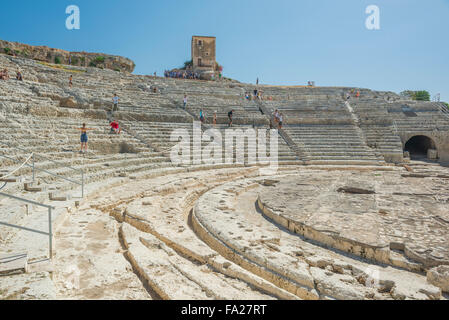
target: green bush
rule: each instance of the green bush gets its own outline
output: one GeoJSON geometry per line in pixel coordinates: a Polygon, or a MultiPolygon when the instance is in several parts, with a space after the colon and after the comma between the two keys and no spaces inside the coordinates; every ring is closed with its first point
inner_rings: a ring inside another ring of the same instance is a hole
{"type": "Polygon", "coordinates": [[[94,63],[100,64],[105,62],[105,57],[101,56],[97,56],[99,57],[96,57],[94,61],[96,62],[94,63]]]}
{"type": "Polygon", "coordinates": [[[429,92],[424,90],[418,91],[413,91],[407,90],[400,93],[401,96],[406,97],[413,100],[422,101],[430,101],[430,96],[429,92]]]}
{"type": "Polygon", "coordinates": [[[72,60],[72,65],[78,65],[79,61],[78,58],[74,57],[72,57],[71,62],[72,60]]]}
{"type": "Polygon", "coordinates": [[[10,48],[4,48],[4,52],[7,54],[10,54],[11,50],[10,48]]]}
{"type": "Polygon", "coordinates": [[[445,105],[448,110],[449,110],[449,103],[443,102],[444,106],[445,105]]]}
{"type": "Polygon", "coordinates": [[[61,64],[61,60],[60,57],[55,57],[55,64],[61,64]]]}
{"type": "Polygon", "coordinates": [[[183,67],[179,69],[181,69],[184,70],[188,68],[188,67],[192,67],[193,65],[193,60],[187,60],[189,61],[185,61],[183,67]]]}
{"type": "Polygon", "coordinates": [[[96,63],[93,61],[92,60],[89,64],[89,67],[97,67],[96,63]]]}
{"type": "Polygon", "coordinates": [[[421,90],[423,91],[416,91],[414,96],[414,100],[423,101],[430,101],[430,95],[428,91],[421,90]]]}

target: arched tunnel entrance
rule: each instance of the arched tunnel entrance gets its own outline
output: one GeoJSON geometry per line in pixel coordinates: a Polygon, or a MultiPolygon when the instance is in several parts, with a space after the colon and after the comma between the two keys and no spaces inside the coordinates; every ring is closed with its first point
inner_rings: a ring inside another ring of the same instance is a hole
{"type": "Polygon", "coordinates": [[[427,158],[427,153],[429,149],[436,149],[434,141],[430,138],[426,136],[419,135],[413,137],[409,139],[405,145],[404,150],[409,152],[411,158],[427,158]]]}

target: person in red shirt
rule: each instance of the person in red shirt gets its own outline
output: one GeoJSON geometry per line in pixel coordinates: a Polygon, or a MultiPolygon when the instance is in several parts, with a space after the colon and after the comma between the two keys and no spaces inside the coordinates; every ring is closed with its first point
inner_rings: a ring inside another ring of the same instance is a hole
{"type": "Polygon", "coordinates": [[[111,129],[111,133],[120,134],[121,132],[121,128],[120,130],[119,124],[115,119],[114,121],[110,123],[111,129]]]}

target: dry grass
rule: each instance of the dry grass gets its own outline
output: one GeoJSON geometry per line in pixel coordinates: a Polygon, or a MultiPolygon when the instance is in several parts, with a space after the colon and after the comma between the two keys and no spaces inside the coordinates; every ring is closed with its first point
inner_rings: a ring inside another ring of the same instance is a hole
{"type": "Polygon", "coordinates": [[[65,71],[71,73],[83,73],[87,72],[85,70],[73,69],[67,68],[66,66],[62,65],[52,64],[44,62],[37,62],[37,63],[51,68],[60,70],[65,71]]]}

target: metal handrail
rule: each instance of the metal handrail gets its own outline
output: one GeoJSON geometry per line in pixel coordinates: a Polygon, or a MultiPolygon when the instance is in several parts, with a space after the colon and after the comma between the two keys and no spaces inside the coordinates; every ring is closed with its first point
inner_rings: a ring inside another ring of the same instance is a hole
{"type": "MultiPolygon", "coordinates": [[[[62,166],[67,168],[79,172],[77,173],[81,173],[82,171],[81,169],[77,169],[70,166],[68,166],[42,155],[34,153],[34,155],[40,158],[62,166]]],[[[29,150],[24,149],[20,147],[15,146],[11,146],[11,145],[5,142],[2,142],[3,144],[8,146],[9,148],[19,150],[25,152],[29,152],[29,150]]]]}
{"type": "Polygon", "coordinates": [[[3,222],[0,222],[0,225],[4,225],[5,226],[23,230],[44,235],[48,235],[49,237],[49,257],[51,260],[53,255],[52,240],[53,235],[52,228],[52,210],[55,210],[55,207],[43,204],[35,201],[22,198],[11,195],[1,192],[0,191],[0,196],[2,196],[16,200],[22,202],[33,205],[42,207],[48,209],[48,219],[49,231],[47,232],[32,229],[25,227],[15,225],[3,222]]]}
{"type": "Polygon", "coordinates": [[[440,102],[437,102],[437,105],[442,113],[447,117],[449,117],[449,111],[447,107],[446,109],[446,106],[440,102]]]}
{"type": "MultiPolygon", "coordinates": [[[[298,150],[300,154],[299,155],[296,151],[298,157],[301,155],[305,161],[308,157],[311,153],[308,147],[301,140],[297,141],[293,141],[286,131],[285,133],[284,129],[279,129],[278,127],[278,131],[281,137],[282,137],[289,147],[293,148],[298,150]]],[[[255,101],[258,106],[263,112],[266,115],[270,117],[270,122],[273,116],[269,109],[267,109],[262,100],[255,100],[255,101]]]]}
{"type": "MultiPolygon", "coordinates": [[[[32,159],[32,164],[25,163],[24,166],[26,166],[32,168],[33,183],[35,180],[35,171],[43,172],[55,177],[75,184],[80,185],[82,190],[81,191],[82,193],[81,198],[84,198],[84,171],[75,169],[73,169],[81,173],[81,181],[78,181],[67,178],[56,174],[44,169],[37,168],[35,165],[35,155],[33,152],[32,159]]],[[[12,161],[16,163],[21,163],[21,162],[15,159],[0,153],[0,157],[2,157],[12,161]]],[[[65,167],[70,168],[68,167],[63,165],[61,166],[65,167]]],[[[0,152],[4,152],[1,149],[0,152]]],[[[69,167],[72,169],[74,168],[69,167]]],[[[58,164],[57,161],[56,164],[58,164]]]]}
{"type": "Polygon", "coordinates": [[[396,120],[393,120],[393,125],[395,132],[396,136],[397,135],[399,134],[397,125],[396,120]]]}

